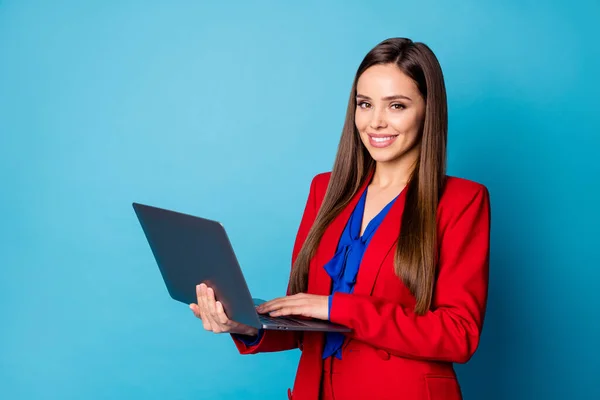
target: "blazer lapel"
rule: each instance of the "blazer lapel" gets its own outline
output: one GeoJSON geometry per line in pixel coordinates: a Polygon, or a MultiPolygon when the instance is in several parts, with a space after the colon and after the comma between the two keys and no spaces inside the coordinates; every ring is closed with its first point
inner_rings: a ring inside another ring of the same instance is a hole
{"type": "Polygon", "coordinates": [[[358,273],[356,282],[353,293],[357,294],[370,295],[382,264],[389,252],[393,249],[399,235],[401,223],[401,219],[404,208],[406,197],[406,187],[399,195],[371,239],[371,241],[365,251],[358,273]]]}
{"type": "Polygon", "coordinates": [[[368,186],[371,180],[372,172],[370,172],[362,186],[352,198],[349,203],[333,221],[329,224],[324,233],[310,268],[309,279],[309,292],[314,294],[325,295],[331,294],[331,279],[323,267],[335,255],[340,238],[344,230],[351,215],[364,191],[368,186]]]}

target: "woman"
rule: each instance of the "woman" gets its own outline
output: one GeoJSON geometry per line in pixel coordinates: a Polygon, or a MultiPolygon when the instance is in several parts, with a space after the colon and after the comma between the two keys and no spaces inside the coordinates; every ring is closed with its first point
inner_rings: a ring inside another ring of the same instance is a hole
{"type": "Polygon", "coordinates": [[[208,331],[231,333],[240,352],[244,354],[287,350],[298,347],[302,351],[293,391],[288,390],[289,399],[462,399],[452,363],[465,363],[471,358],[479,343],[487,299],[490,220],[489,193],[482,184],[445,175],[447,126],[447,106],[443,75],[436,57],[426,45],[402,38],[384,40],[369,52],[359,67],[352,88],[346,119],[332,172],[318,175],[313,179],[294,247],[288,295],[260,305],[258,312],[274,316],[297,315],[331,321],[352,328],[350,334],[304,332],[262,331],[228,320],[212,290],[204,285],[198,286],[198,304],[189,305],[208,331]]]}

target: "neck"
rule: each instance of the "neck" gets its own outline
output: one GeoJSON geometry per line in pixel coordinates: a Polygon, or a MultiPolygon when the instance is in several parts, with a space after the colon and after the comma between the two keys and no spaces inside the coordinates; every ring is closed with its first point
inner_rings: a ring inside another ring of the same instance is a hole
{"type": "Polygon", "coordinates": [[[376,162],[375,170],[371,184],[380,188],[403,187],[407,184],[414,168],[420,152],[420,146],[415,146],[399,158],[397,159],[386,162],[376,162]]]}

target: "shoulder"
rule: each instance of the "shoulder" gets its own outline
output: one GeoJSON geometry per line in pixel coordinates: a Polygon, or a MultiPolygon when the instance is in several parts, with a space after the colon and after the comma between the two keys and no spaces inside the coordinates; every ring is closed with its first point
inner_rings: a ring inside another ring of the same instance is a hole
{"type": "Polygon", "coordinates": [[[315,208],[319,209],[322,202],[325,196],[330,179],[331,175],[331,172],[324,172],[316,175],[312,178],[310,186],[309,197],[309,203],[312,203],[315,208]]]}
{"type": "Polygon", "coordinates": [[[447,176],[446,179],[442,194],[442,197],[453,198],[467,197],[471,197],[479,193],[487,192],[487,187],[481,183],[463,178],[452,176],[447,176]]]}
{"type": "Polygon", "coordinates": [[[444,214],[459,212],[459,213],[475,203],[482,203],[489,204],[489,192],[486,186],[478,182],[459,177],[447,176],[439,203],[439,210],[444,214]]]}
{"type": "Polygon", "coordinates": [[[322,190],[326,189],[329,183],[331,175],[331,172],[323,172],[314,176],[312,180],[312,186],[313,186],[317,189],[322,190]]]}
{"type": "Polygon", "coordinates": [[[315,195],[322,198],[324,195],[328,187],[331,175],[331,172],[323,172],[316,175],[312,178],[310,190],[311,194],[315,195]]]}

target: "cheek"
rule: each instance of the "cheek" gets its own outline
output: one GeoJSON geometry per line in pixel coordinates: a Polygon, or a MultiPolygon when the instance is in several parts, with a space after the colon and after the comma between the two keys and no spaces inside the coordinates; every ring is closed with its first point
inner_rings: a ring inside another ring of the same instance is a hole
{"type": "Polygon", "coordinates": [[[393,129],[400,133],[407,135],[415,135],[419,132],[421,123],[419,117],[416,112],[412,112],[407,110],[407,111],[403,113],[399,113],[390,117],[389,122],[393,129]]]}
{"type": "Polygon", "coordinates": [[[356,111],[355,114],[355,123],[356,127],[360,133],[364,132],[367,127],[368,123],[368,118],[364,112],[356,111]]]}

